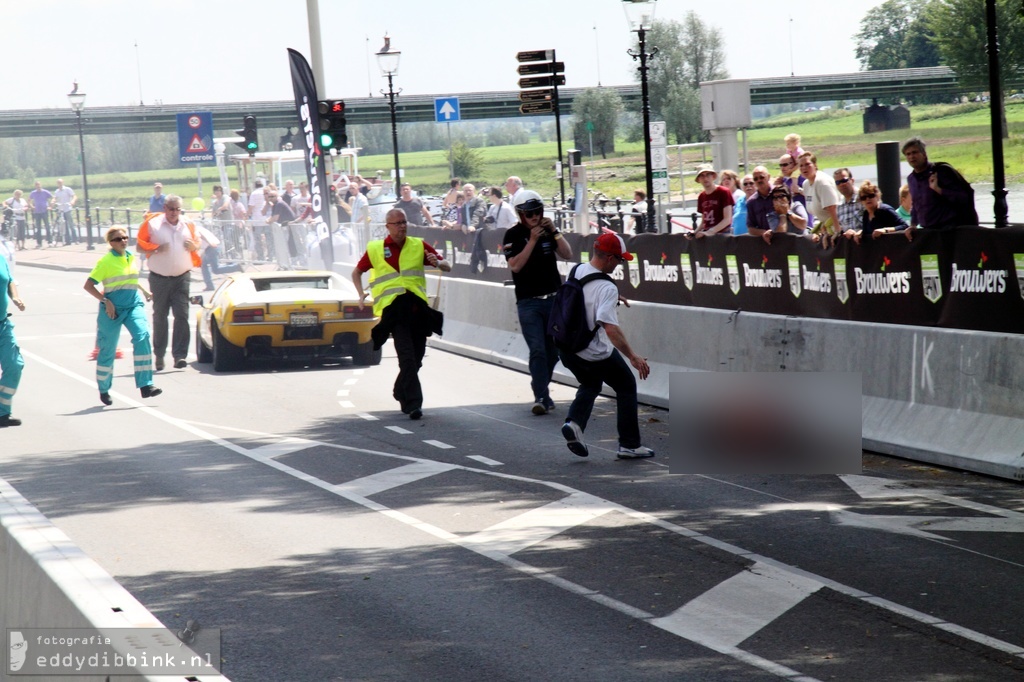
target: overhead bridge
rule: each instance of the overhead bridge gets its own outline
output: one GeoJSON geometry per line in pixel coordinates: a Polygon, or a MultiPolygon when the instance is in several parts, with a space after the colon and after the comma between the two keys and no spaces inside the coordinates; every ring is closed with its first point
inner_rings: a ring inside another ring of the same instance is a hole
{"type": "MultiPolygon", "coordinates": [[[[972,90],[959,84],[954,72],[947,67],[871,71],[828,75],[751,79],[751,104],[763,104],[879,98],[884,102],[928,94],[956,95],[972,90]]],[[[245,114],[255,114],[262,129],[296,127],[298,122],[293,101],[284,100],[241,103],[194,104],[102,107],[87,107],[82,114],[87,134],[176,132],[176,114],[206,111],[212,112],[215,131],[234,131],[245,114]]],[[[0,112],[0,137],[51,136],[77,134],[77,124],[73,112],[69,109],[12,110],[0,112]]],[[[500,119],[520,116],[519,90],[458,94],[461,118],[465,120],[500,119]]],[[[346,117],[350,125],[390,122],[387,98],[346,98],[346,117]]],[[[434,122],[434,95],[403,95],[396,99],[396,113],[399,122],[434,122]]],[[[571,114],[574,97],[588,88],[561,88],[560,102],[564,115],[571,114]]],[[[640,85],[609,86],[618,91],[629,106],[640,101],[640,85]]],[[[1019,74],[1005,85],[1009,88],[1024,88],[1024,79],[1019,74]]]]}

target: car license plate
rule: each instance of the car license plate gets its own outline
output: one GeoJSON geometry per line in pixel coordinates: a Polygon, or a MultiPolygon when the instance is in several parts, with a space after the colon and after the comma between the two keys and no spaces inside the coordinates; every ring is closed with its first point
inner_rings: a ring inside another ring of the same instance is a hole
{"type": "Polygon", "coordinates": [[[290,313],[290,322],[291,326],[314,326],[318,324],[318,315],[315,313],[290,313]]]}

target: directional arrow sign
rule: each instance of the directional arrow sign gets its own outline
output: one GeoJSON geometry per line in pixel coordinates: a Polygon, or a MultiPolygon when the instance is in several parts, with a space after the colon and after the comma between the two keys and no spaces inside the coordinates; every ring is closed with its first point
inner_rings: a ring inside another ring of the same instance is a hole
{"type": "Polygon", "coordinates": [[[519,79],[518,84],[520,88],[548,88],[554,86],[564,86],[566,82],[564,75],[555,75],[553,76],[538,76],[523,78],[519,79]]]}
{"type": "Polygon", "coordinates": [[[524,51],[518,52],[516,57],[518,62],[550,61],[554,59],[554,50],[536,50],[532,51],[524,51]]]}
{"type": "Polygon", "coordinates": [[[549,113],[553,112],[553,103],[549,101],[542,101],[538,102],[529,102],[520,105],[519,109],[522,114],[534,114],[549,113]]]}
{"type": "Polygon", "coordinates": [[[520,92],[518,97],[520,102],[534,102],[549,101],[553,99],[554,91],[550,89],[546,89],[542,90],[533,90],[520,92]]]}
{"type": "Polygon", "coordinates": [[[548,63],[535,63],[521,64],[518,68],[518,74],[522,76],[549,74],[563,72],[565,68],[564,62],[552,62],[548,63]]]}
{"type": "Polygon", "coordinates": [[[454,122],[460,120],[460,106],[458,97],[449,97],[445,98],[435,98],[435,122],[454,122]]]}

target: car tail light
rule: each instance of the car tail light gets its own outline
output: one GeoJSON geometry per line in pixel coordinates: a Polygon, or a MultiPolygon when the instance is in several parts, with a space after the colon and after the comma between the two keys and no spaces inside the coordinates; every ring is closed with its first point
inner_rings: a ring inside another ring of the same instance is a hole
{"type": "Polygon", "coordinates": [[[264,322],[264,310],[261,308],[256,308],[254,309],[234,309],[232,316],[232,323],[241,323],[264,322]]]}
{"type": "Polygon", "coordinates": [[[343,317],[346,319],[369,319],[374,316],[372,306],[367,305],[361,309],[358,305],[345,305],[343,308],[343,317]]]}

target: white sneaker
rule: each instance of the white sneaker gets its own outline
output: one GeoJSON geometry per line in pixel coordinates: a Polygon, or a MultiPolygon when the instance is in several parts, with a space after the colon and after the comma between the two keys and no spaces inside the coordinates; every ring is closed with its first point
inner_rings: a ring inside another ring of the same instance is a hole
{"type": "Polygon", "coordinates": [[[562,435],[566,439],[568,448],[576,455],[582,457],[587,457],[589,453],[588,447],[583,441],[583,433],[578,425],[570,421],[566,421],[561,428],[562,435]]]}
{"type": "Polygon", "coordinates": [[[630,459],[649,458],[655,456],[655,451],[648,447],[644,446],[639,446],[635,448],[627,448],[619,446],[617,454],[617,458],[622,459],[630,459]]]}

